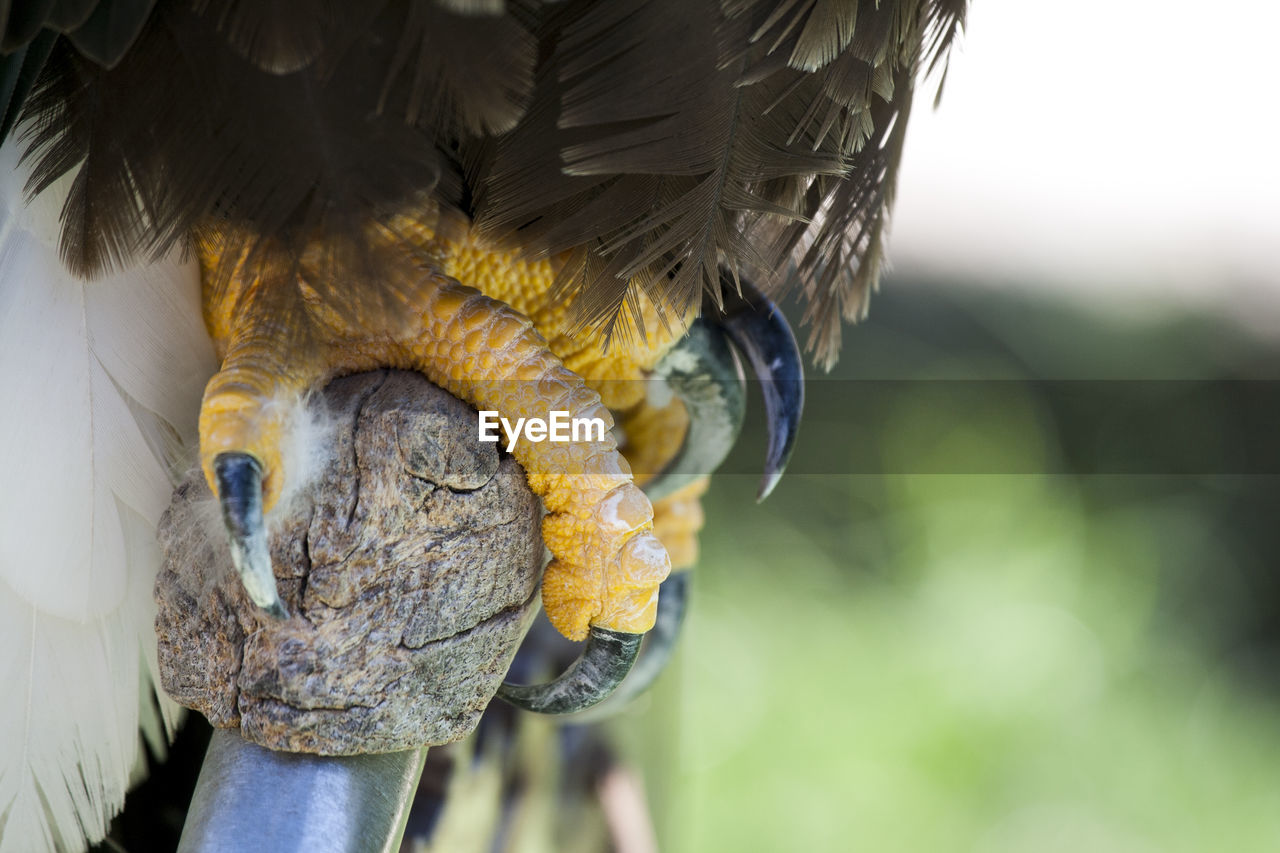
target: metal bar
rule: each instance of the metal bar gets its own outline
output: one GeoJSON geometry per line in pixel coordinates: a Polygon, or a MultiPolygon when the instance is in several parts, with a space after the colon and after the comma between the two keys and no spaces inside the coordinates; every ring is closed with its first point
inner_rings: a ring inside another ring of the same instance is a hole
{"type": "Polygon", "coordinates": [[[426,749],[383,754],[334,757],[275,752],[244,740],[235,729],[215,730],[207,752],[178,849],[180,853],[228,853],[235,850],[268,853],[391,853],[398,850],[425,759],[426,749]]]}

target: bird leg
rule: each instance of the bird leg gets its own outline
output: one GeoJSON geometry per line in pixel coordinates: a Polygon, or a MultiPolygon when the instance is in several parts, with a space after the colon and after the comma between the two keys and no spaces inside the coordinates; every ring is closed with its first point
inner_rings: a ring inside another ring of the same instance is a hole
{"type": "MultiPolygon", "coordinates": [[[[693,317],[665,317],[641,296],[636,308],[647,332],[613,347],[575,331],[568,302],[554,298],[555,264],[486,249],[464,229],[460,237],[426,215],[372,228],[365,252],[355,262],[321,240],[292,256],[214,231],[202,237],[205,318],[223,367],[207,386],[201,417],[201,459],[206,478],[221,502],[235,564],[251,599],[274,615],[284,615],[272,574],[263,518],[288,494],[307,454],[297,452],[297,413],[305,396],[338,375],[389,367],[417,370],[459,398],[507,419],[597,418],[606,428],[591,441],[514,443],[510,449],[547,508],[543,536],[553,558],[543,578],[543,604],[553,625],[569,639],[588,639],[581,658],[566,675],[546,686],[503,686],[498,695],[526,708],[560,714],[588,707],[606,696],[625,676],[656,617],[659,588],[671,563],[654,530],[651,500],[632,483],[631,469],[613,441],[610,409],[625,413],[630,458],[644,466],[645,488],[656,498],[687,488],[714,470],[732,443],[742,415],[742,373],[726,339],[745,355],[762,384],[771,427],[764,488],[777,481],[793,443],[803,395],[798,352],[781,313],[745,281],[726,281],[724,309],[682,331],[693,317]],[[665,408],[648,404],[645,376],[662,378],[677,399],[665,408]]],[[[661,661],[669,652],[670,641],[649,644],[661,661]]],[[[668,608],[682,609],[684,595],[667,595],[668,608]]],[[[692,530],[673,537],[673,544],[692,543],[692,530]]],[[[671,505],[691,511],[682,498],[671,505]]]]}
{"type": "Polygon", "coordinates": [[[334,306],[319,297],[313,282],[323,267],[305,257],[297,269],[273,269],[241,258],[229,280],[215,277],[212,270],[227,260],[206,257],[206,319],[224,363],[207,387],[200,420],[201,460],[208,482],[222,503],[237,566],[250,596],[269,612],[283,613],[271,573],[263,520],[285,492],[290,412],[303,396],[336,376],[386,367],[416,370],[464,401],[507,418],[548,418],[552,411],[566,412],[569,418],[600,418],[607,427],[596,441],[517,443],[510,449],[546,506],[543,535],[553,558],[543,577],[543,604],[552,624],[570,639],[590,638],[582,663],[593,663],[593,678],[613,683],[574,687],[570,705],[600,698],[627,673],[641,634],[654,624],[658,586],[669,572],[669,558],[653,532],[653,512],[648,499],[636,486],[610,432],[612,417],[595,393],[553,354],[526,316],[448,277],[413,253],[392,251],[378,268],[402,303],[395,311],[334,306]]]}

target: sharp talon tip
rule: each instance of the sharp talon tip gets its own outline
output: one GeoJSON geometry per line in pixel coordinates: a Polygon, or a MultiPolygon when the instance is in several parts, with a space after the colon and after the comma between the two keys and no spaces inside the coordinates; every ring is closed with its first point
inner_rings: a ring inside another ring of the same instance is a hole
{"type": "Polygon", "coordinates": [[[270,615],[277,618],[287,618],[287,613],[279,597],[272,568],[263,514],[262,491],[262,466],[251,454],[239,452],[226,452],[218,455],[214,461],[219,500],[230,543],[232,561],[250,599],[270,615]]]}
{"type": "Polygon", "coordinates": [[[763,477],[756,496],[756,502],[761,503],[769,497],[781,480],[783,473],[782,469],[773,471],[767,471],[763,477]]]}

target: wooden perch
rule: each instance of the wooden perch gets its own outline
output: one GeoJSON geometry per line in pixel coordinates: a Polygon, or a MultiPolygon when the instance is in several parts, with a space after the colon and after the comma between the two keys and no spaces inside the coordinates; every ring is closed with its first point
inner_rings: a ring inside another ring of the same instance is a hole
{"type": "Polygon", "coordinates": [[[271,549],[277,584],[291,618],[277,622],[251,605],[230,565],[226,536],[202,475],[194,470],[179,487],[159,529],[165,560],[156,585],[159,661],[163,687],[175,700],[204,714],[216,727],[240,727],[243,737],[269,748],[333,755],[386,752],[452,742],[470,733],[499,684],[538,605],[536,590],[543,562],[539,504],[516,461],[477,440],[476,411],[411,372],[365,373],[333,382],[323,395],[332,422],[314,478],[272,525],[271,549]]]}

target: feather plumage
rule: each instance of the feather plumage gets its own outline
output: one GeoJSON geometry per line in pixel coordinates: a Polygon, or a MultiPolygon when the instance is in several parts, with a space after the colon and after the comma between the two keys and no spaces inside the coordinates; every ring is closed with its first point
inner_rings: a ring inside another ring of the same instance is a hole
{"type": "MultiPolygon", "coordinates": [[[[917,74],[941,61],[964,20],[964,0],[574,0],[558,4],[420,1],[349,6],[325,0],[218,5],[198,0],[160,0],[122,61],[108,69],[70,41],[55,46],[27,109],[36,129],[29,144],[38,190],[75,167],[82,177],[65,212],[62,251],[69,266],[84,274],[160,257],[206,222],[229,222],[250,239],[293,252],[317,232],[358,249],[368,223],[428,201],[472,218],[489,239],[533,254],[568,253],[573,259],[560,292],[574,293],[582,324],[609,336],[640,291],[679,313],[706,293],[718,299],[719,265],[750,270],[777,294],[794,287],[805,297],[816,330],[809,347],[828,365],[838,352],[839,318],[857,316],[876,277],[900,140],[917,74]]],[[[118,7],[136,16],[141,0],[101,0],[90,19],[118,7]]],[[[339,300],[349,280],[335,274],[329,296],[339,300]]]]}
{"type": "Polygon", "coordinates": [[[138,729],[159,707],[170,730],[175,706],[154,693],[155,661],[151,588],[159,558],[154,529],[172,488],[170,469],[180,456],[176,436],[192,436],[202,386],[215,365],[200,319],[198,271],[177,258],[92,283],[73,277],[61,266],[56,249],[59,187],[27,207],[14,144],[0,150],[0,400],[0,468],[7,472],[0,507],[7,534],[0,539],[0,629],[6,696],[0,711],[0,851],[46,850],[55,839],[73,850],[102,834],[107,819],[119,808],[139,748],[138,729]]]}

